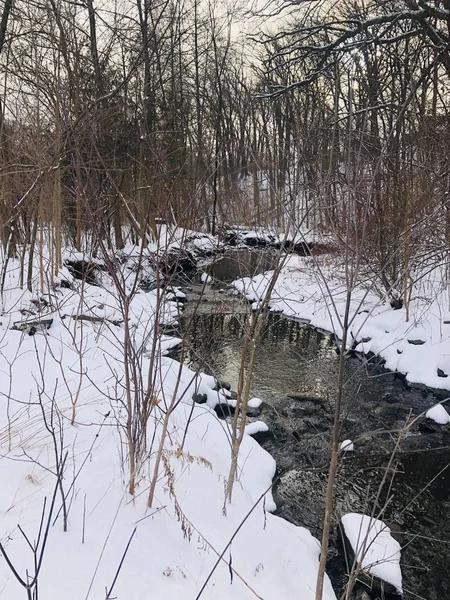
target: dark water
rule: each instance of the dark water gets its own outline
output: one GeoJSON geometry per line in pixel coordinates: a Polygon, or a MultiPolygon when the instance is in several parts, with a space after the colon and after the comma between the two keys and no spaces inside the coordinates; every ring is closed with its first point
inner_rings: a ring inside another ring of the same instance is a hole
{"type": "Polygon", "coordinates": [[[275,268],[280,260],[280,255],[276,252],[263,252],[244,250],[238,250],[221,256],[211,264],[207,266],[205,270],[215,279],[223,283],[229,283],[241,277],[253,276],[257,273],[261,273],[275,268]]]}
{"type": "MultiPolygon", "coordinates": [[[[399,433],[408,420],[443,398],[438,392],[419,387],[409,388],[404,380],[385,370],[378,362],[354,358],[347,360],[341,431],[341,439],[352,438],[356,451],[341,458],[337,479],[334,524],[328,570],[338,596],[346,580],[344,553],[337,523],[340,515],[350,512],[374,513],[387,522],[402,545],[402,568],[405,599],[450,600],[450,467],[450,431],[420,418],[407,432],[399,433]],[[389,456],[396,447],[396,458],[389,464],[389,456]]],[[[277,315],[268,315],[257,347],[252,393],[264,400],[260,417],[269,425],[269,433],[259,438],[260,443],[276,458],[278,469],[274,492],[279,514],[295,524],[306,526],[320,538],[323,502],[326,484],[329,445],[339,359],[336,347],[329,337],[302,324],[277,315]]],[[[243,335],[252,316],[245,304],[239,304],[239,311],[227,312],[231,298],[225,289],[221,296],[224,307],[217,313],[215,303],[204,302],[202,312],[191,321],[188,337],[190,341],[187,363],[237,387],[243,335]]],[[[224,281],[235,278],[222,263],[224,281]]],[[[239,256],[240,268],[245,257],[239,256]]],[[[374,599],[382,596],[369,592],[374,599]]],[[[257,267],[251,264],[247,272],[257,267]]]]}
{"type": "Polygon", "coordinates": [[[219,255],[214,261],[207,264],[203,268],[193,275],[178,275],[174,282],[175,286],[180,286],[189,294],[189,301],[186,306],[186,314],[204,314],[247,313],[249,308],[247,302],[243,301],[240,295],[233,294],[229,284],[238,278],[251,276],[275,268],[280,260],[279,253],[269,251],[263,252],[244,250],[236,250],[223,255],[219,255]],[[203,273],[210,275],[214,280],[213,284],[204,285],[201,280],[203,273]]]}

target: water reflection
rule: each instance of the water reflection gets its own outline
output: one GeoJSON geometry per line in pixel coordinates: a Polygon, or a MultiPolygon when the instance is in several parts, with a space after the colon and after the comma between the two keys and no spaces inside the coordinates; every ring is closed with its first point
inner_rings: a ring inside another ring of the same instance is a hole
{"type": "MultiPolygon", "coordinates": [[[[326,382],[337,369],[337,357],[334,345],[329,339],[318,332],[297,322],[287,320],[280,315],[270,315],[262,329],[260,338],[257,342],[255,366],[252,389],[254,394],[265,394],[274,398],[279,398],[280,394],[299,393],[313,390],[319,394],[327,392],[326,382]],[[317,359],[324,359],[327,363],[327,370],[318,368],[317,359]]],[[[241,362],[242,342],[246,330],[254,316],[250,314],[201,314],[194,319],[189,332],[189,347],[186,360],[189,365],[203,370],[219,379],[225,380],[236,386],[241,362]]]]}
{"type": "Polygon", "coordinates": [[[273,252],[262,252],[243,250],[241,251],[237,250],[217,258],[206,270],[216,280],[225,283],[230,283],[235,280],[242,277],[253,277],[255,274],[274,269],[278,265],[280,258],[279,253],[273,252]]]}

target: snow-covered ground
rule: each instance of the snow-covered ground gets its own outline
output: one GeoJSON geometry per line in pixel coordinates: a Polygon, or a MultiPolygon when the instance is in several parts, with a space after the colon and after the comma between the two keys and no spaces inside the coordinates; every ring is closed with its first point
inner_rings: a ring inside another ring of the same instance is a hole
{"type": "MultiPolygon", "coordinates": [[[[274,459],[249,436],[244,436],[239,463],[239,480],[235,486],[231,505],[224,502],[226,480],[230,465],[230,434],[226,423],[218,419],[211,407],[226,395],[213,389],[216,383],[211,377],[196,374],[163,354],[173,342],[167,338],[156,341],[156,355],[151,359],[155,321],[168,324],[177,318],[177,303],[166,301],[157,315],[158,293],[138,291],[131,300],[130,317],[133,357],[124,357],[123,313],[112,280],[104,273],[101,286],[81,285],[64,269],[59,278],[72,281],[72,289],[48,287],[44,297],[17,289],[17,264],[12,260],[6,281],[0,330],[1,401],[0,406],[0,543],[21,579],[32,580],[36,569],[32,548],[37,543],[39,597],[48,600],[70,600],[166,598],[195,600],[225,547],[226,551],[200,597],[218,600],[257,598],[268,600],[313,599],[318,566],[319,544],[306,529],[295,526],[267,512],[275,508],[269,486],[275,471],[274,459]],[[126,436],[127,416],[127,392],[144,394],[149,372],[153,381],[152,408],[147,427],[147,453],[139,472],[135,497],[126,491],[129,477],[126,436]],[[147,508],[147,498],[166,409],[175,400],[181,400],[171,413],[152,508],[147,508]],[[53,318],[49,331],[11,330],[13,322],[53,318]],[[124,377],[124,360],[137,370],[144,389],[136,391],[124,377]],[[207,404],[192,404],[192,393],[207,394],[207,404]],[[62,494],[66,497],[67,531],[63,530],[62,494]],[[59,490],[56,462],[65,464],[59,490]],[[243,522],[229,548],[230,540],[243,522]]],[[[3,557],[0,561],[0,598],[22,600],[27,594],[3,557]]],[[[323,600],[335,600],[335,595],[327,578],[323,600]]]]}
{"type": "MultiPolygon", "coordinates": [[[[395,310],[369,286],[361,285],[352,291],[350,311],[351,324],[348,345],[361,352],[376,354],[384,358],[388,369],[406,374],[408,381],[450,390],[450,318],[448,289],[443,283],[443,274],[437,269],[428,275],[414,291],[411,299],[409,321],[406,321],[406,308],[395,310]]],[[[270,301],[271,310],[283,312],[286,316],[300,319],[321,330],[334,333],[338,339],[342,339],[342,324],[344,317],[347,290],[342,266],[328,257],[311,257],[289,256],[275,284],[270,301]]],[[[273,273],[270,271],[252,278],[244,278],[234,282],[234,287],[257,306],[265,294],[273,273]]]]}

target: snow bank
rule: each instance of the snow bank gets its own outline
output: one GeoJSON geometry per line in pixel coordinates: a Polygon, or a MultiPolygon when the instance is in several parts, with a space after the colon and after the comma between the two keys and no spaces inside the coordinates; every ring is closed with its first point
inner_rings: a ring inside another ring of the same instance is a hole
{"type": "Polygon", "coordinates": [[[310,244],[324,241],[324,235],[305,227],[297,228],[291,233],[282,231],[273,227],[249,227],[241,225],[229,225],[224,228],[222,232],[222,237],[227,241],[232,241],[233,245],[256,246],[260,245],[277,246],[282,244],[286,244],[290,247],[302,244],[310,244]]]}
{"type": "Polygon", "coordinates": [[[263,402],[264,401],[260,399],[255,397],[253,398],[251,398],[248,402],[248,406],[249,408],[253,408],[255,409],[260,407],[263,402]]]}
{"type": "Polygon", "coordinates": [[[343,516],[341,520],[345,533],[362,568],[382,580],[394,586],[400,595],[402,593],[402,576],[400,566],[400,545],[391,535],[389,527],[379,520],[363,514],[351,513],[343,516]]]}
{"type": "Polygon", "coordinates": [[[245,426],[245,433],[250,436],[260,432],[267,432],[269,429],[266,423],[265,423],[261,421],[258,421],[250,423],[249,424],[245,426]]]}
{"type": "Polygon", "coordinates": [[[161,224],[158,228],[159,238],[158,247],[161,251],[165,251],[182,247],[194,253],[205,254],[209,255],[216,251],[220,245],[218,238],[209,234],[166,224],[161,224]]]}

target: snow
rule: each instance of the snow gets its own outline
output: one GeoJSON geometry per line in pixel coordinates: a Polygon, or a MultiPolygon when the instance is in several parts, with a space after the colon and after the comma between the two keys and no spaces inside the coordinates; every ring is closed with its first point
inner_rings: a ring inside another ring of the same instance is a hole
{"type": "Polygon", "coordinates": [[[245,426],[245,433],[250,436],[260,432],[267,432],[269,429],[266,423],[265,423],[261,421],[258,421],[250,423],[249,424],[245,426]]]}
{"type": "Polygon", "coordinates": [[[323,242],[325,236],[314,230],[304,227],[295,227],[293,232],[288,231],[286,232],[273,227],[259,227],[257,226],[249,227],[242,225],[230,225],[225,228],[225,233],[235,237],[235,243],[244,245],[251,244],[255,241],[261,242],[268,245],[279,245],[286,242],[290,244],[311,243],[323,242]]]}
{"type": "Polygon", "coordinates": [[[438,404],[429,409],[426,413],[426,417],[432,420],[441,425],[445,425],[450,423],[450,416],[442,404],[438,404]]]}
{"type": "Polygon", "coordinates": [[[166,336],[162,335],[160,339],[160,350],[163,355],[167,354],[170,350],[180,345],[183,341],[181,338],[171,337],[166,336]]]}
{"type": "Polygon", "coordinates": [[[259,398],[254,397],[249,400],[247,405],[249,408],[253,408],[255,409],[260,407],[263,402],[264,401],[259,398]]]}
{"type": "Polygon", "coordinates": [[[350,513],[342,517],[342,523],[345,533],[362,568],[384,581],[393,585],[399,594],[402,594],[402,577],[400,565],[400,544],[392,537],[389,527],[382,521],[363,514],[350,513]]]}
{"type": "Polygon", "coordinates": [[[187,295],[178,287],[172,287],[171,290],[175,297],[176,298],[181,300],[185,300],[187,297],[187,295]]]}
{"type": "MultiPolygon", "coordinates": [[[[448,313],[448,290],[445,281],[445,267],[426,274],[415,288],[409,309],[409,321],[406,321],[406,308],[394,310],[386,300],[375,291],[372,280],[363,281],[353,290],[350,305],[350,325],[348,342],[357,352],[377,354],[384,359],[386,368],[406,375],[407,381],[432,387],[450,390],[450,358],[450,319],[448,313]]],[[[345,310],[346,295],[345,273],[340,260],[327,256],[304,257],[292,255],[286,261],[271,293],[270,308],[326,332],[333,333],[338,340],[342,339],[342,323],[345,310]]],[[[236,280],[233,284],[237,290],[255,305],[264,297],[274,272],[270,271],[251,278],[247,277],[236,280]]]]}
{"type": "MultiPolygon", "coordinates": [[[[147,428],[148,456],[140,467],[135,497],[127,492],[128,472],[126,431],[127,415],[127,391],[136,392],[125,383],[123,315],[116,290],[107,273],[102,275],[102,286],[81,285],[65,270],[59,274],[71,282],[73,289],[49,288],[43,292],[48,304],[37,316],[53,315],[51,329],[32,336],[9,329],[13,322],[24,320],[23,310],[35,310],[36,295],[18,288],[18,261],[11,260],[6,278],[0,333],[0,424],[0,541],[21,576],[33,573],[33,556],[19,526],[32,541],[37,539],[45,498],[47,517],[56,483],[55,444],[66,458],[62,485],[68,500],[67,532],[63,531],[61,494],[57,493],[39,579],[39,595],[48,600],[71,600],[105,598],[135,528],[111,597],[136,600],[149,596],[174,600],[195,599],[220,554],[250,511],[250,515],[211,578],[202,598],[246,600],[255,593],[267,600],[314,599],[320,546],[307,529],[293,525],[269,513],[276,508],[270,488],[276,465],[274,459],[249,435],[244,436],[239,457],[239,478],[234,488],[232,504],[224,502],[224,487],[230,466],[230,425],[218,419],[212,408],[219,401],[227,402],[225,392],[214,390],[216,379],[193,371],[164,355],[178,340],[165,336],[154,339],[155,323],[173,324],[179,316],[175,302],[167,302],[158,310],[158,293],[138,291],[131,299],[129,320],[133,351],[133,363],[141,377],[142,391],[153,380],[152,408],[147,428]],[[170,413],[152,508],[146,504],[165,417],[169,406],[176,406],[170,413]],[[194,393],[207,394],[207,404],[191,404],[194,393]],[[98,318],[93,321],[80,320],[80,314],[98,318]],[[71,425],[73,403],[76,417],[71,425]],[[152,346],[157,352],[152,360],[152,346]]],[[[21,600],[25,593],[2,558],[0,562],[0,595],[9,600],[21,600]]],[[[121,265],[128,292],[134,286],[127,263],[121,265]]],[[[336,600],[330,582],[326,578],[324,600],[336,600]]]]}
{"type": "Polygon", "coordinates": [[[220,245],[217,237],[211,235],[206,233],[202,233],[184,228],[166,224],[162,224],[158,226],[158,250],[163,251],[170,249],[183,247],[191,251],[206,254],[210,254],[217,250],[220,245]]]}
{"type": "Polygon", "coordinates": [[[349,452],[354,451],[354,445],[352,441],[353,440],[348,439],[346,440],[344,440],[340,445],[340,450],[344,452],[349,452]]]}
{"type": "Polygon", "coordinates": [[[201,279],[202,283],[211,284],[214,282],[213,278],[205,272],[203,274],[202,272],[201,279]]]}

